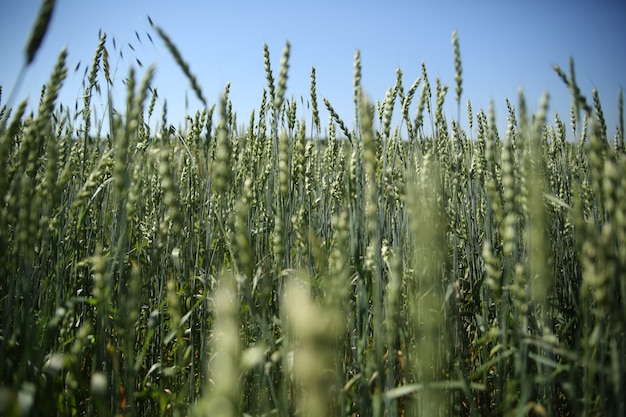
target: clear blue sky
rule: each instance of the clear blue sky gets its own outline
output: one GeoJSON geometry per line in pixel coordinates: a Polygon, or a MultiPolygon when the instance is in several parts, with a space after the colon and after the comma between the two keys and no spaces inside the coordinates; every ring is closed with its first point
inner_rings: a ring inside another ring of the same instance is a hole
{"type": "MultiPolygon", "coordinates": [[[[31,103],[36,103],[42,84],[46,82],[61,49],[67,46],[69,75],[61,95],[61,101],[72,108],[82,94],[83,70],[92,60],[100,29],[108,35],[108,47],[117,90],[115,105],[120,110],[124,105],[124,87],[122,81],[137,58],[146,66],[153,64],[157,67],[155,82],[160,98],[154,122],[159,118],[163,99],[167,98],[170,122],[176,126],[202,105],[195,99],[188,82],[148,22],[147,15],[168,33],[197,77],[209,102],[215,103],[227,82],[231,82],[231,98],[239,123],[248,122],[251,110],[258,107],[266,83],[263,62],[263,44],[268,43],[276,79],[283,47],[288,38],[292,46],[287,96],[298,99],[300,117],[306,117],[310,127],[310,112],[300,104],[300,96],[308,100],[311,67],[316,66],[318,99],[324,125],[328,119],[321,97],[327,97],[350,128],[354,113],[352,97],[353,58],[355,49],[361,49],[364,89],[373,100],[384,98],[386,90],[394,84],[396,67],[402,68],[406,90],[419,75],[421,61],[426,64],[433,88],[437,76],[450,86],[447,98],[447,118],[457,117],[454,96],[454,69],[451,35],[454,30],[459,32],[463,67],[463,104],[469,97],[475,114],[480,107],[487,110],[490,98],[495,101],[499,126],[506,126],[505,97],[517,105],[517,90],[523,87],[530,108],[533,112],[542,93],[547,90],[551,96],[551,116],[557,111],[563,120],[569,121],[569,92],[551,68],[556,63],[567,71],[569,56],[575,57],[578,81],[583,93],[591,99],[591,88],[598,88],[611,137],[617,124],[617,89],[626,86],[626,1],[557,1],[553,0],[497,1],[308,1],[160,1],[119,0],[101,1],[58,0],[51,26],[37,57],[27,74],[15,104],[28,96],[31,103]],[[73,69],[80,60],[82,68],[74,74],[73,69]],[[146,32],[151,34],[154,45],[147,39],[146,32]],[[184,110],[187,95],[189,108],[184,110]]],[[[0,82],[3,86],[2,103],[6,102],[24,58],[24,46],[40,4],[38,0],[2,1],[0,5],[0,82]]],[[[93,102],[102,115],[104,99],[95,98],[93,102]]],[[[462,112],[463,127],[468,124],[462,112]]],[[[417,96],[411,109],[414,115],[417,96]]]]}

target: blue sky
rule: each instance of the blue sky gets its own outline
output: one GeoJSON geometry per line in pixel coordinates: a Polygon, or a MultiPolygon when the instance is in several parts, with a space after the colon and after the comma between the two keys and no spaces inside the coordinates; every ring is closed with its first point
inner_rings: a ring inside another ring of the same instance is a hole
{"type": "MultiPolygon", "coordinates": [[[[168,121],[176,126],[202,106],[194,97],[188,82],[148,22],[147,15],[167,32],[191,67],[210,103],[216,103],[227,82],[231,81],[231,98],[240,123],[248,122],[252,108],[258,108],[266,83],[263,62],[263,43],[269,44],[275,79],[286,39],[292,44],[287,96],[298,99],[299,117],[306,117],[310,127],[310,111],[305,108],[309,95],[311,66],[316,67],[318,100],[324,125],[329,120],[321,98],[326,97],[351,128],[354,114],[352,95],[353,62],[355,49],[361,49],[363,73],[362,83],[369,98],[382,100],[387,89],[394,85],[396,68],[402,68],[406,90],[420,74],[421,61],[425,62],[433,88],[436,76],[449,85],[447,113],[449,119],[457,116],[454,89],[454,68],[451,35],[455,29],[459,32],[463,67],[463,104],[469,97],[475,115],[479,108],[487,109],[491,98],[495,103],[499,125],[503,128],[506,122],[505,97],[516,106],[518,88],[523,87],[530,108],[533,112],[542,93],[548,91],[551,97],[550,115],[557,111],[563,120],[569,121],[569,92],[551,68],[555,63],[567,70],[570,55],[575,59],[578,83],[590,100],[592,87],[598,88],[611,137],[617,124],[618,88],[626,86],[626,1],[535,0],[517,1],[325,1],[306,2],[269,0],[262,1],[166,1],[112,0],[106,1],[58,0],[49,32],[17,95],[18,101],[28,96],[31,103],[37,103],[42,84],[46,82],[61,49],[67,46],[69,75],[61,94],[61,102],[73,108],[82,95],[83,69],[91,63],[100,30],[108,34],[107,46],[115,79],[115,106],[119,111],[124,105],[124,79],[138,58],[145,67],[154,63],[157,70],[153,85],[157,87],[160,99],[154,121],[159,119],[163,98],[168,100],[168,121]],[[152,36],[154,45],[147,39],[146,32],[152,36]],[[80,60],[79,72],[72,71],[80,60]]],[[[40,4],[38,0],[2,1],[0,6],[0,82],[3,87],[2,102],[6,103],[24,59],[24,46],[40,4]]],[[[104,99],[94,98],[93,103],[101,115],[104,110],[104,99]]],[[[464,110],[461,117],[463,127],[468,127],[464,110]]],[[[417,96],[411,110],[414,115],[417,96]]]]}

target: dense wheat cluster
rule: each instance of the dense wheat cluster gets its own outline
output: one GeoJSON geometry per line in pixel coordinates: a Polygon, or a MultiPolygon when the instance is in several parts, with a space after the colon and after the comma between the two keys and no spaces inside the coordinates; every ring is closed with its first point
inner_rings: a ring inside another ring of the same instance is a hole
{"type": "MultiPolygon", "coordinates": [[[[50,416],[272,416],[623,416],[626,369],[626,161],[621,93],[617,134],[610,139],[597,91],[589,103],[575,82],[574,67],[555,71],[572,93],[572,110],[567,121],[547,113],[548,97],[531,113],[522,93],[508,107],[506,132],[498,132],[493,109],[473,109],[463,98],[460,38],[453,34],[456,116],[442,113],[449,85],[429,78],[426,66],[406,91],[401,70],[381,102],[371,103],[361,86],[361,60],[358,51],[354,62],[354,115],[339,115],[325,98],[323,102],[332,118],[324,125],[319,116],[315,68],[311,72],[311,121],[298,116],[297,100],[286,96],[290,49],[287,42],[277,72],[273,70],[268,46],[264,50],[267,85],[259,88],[260,105],[243,128],[238,126],[227,85],[216,106],[208,104],[189,66],[162,29],[154,28],[206,106],[175,128],[168,120],[166,107],[155,109],[158,88],[152,85],[153,69],[127,75],[125,106],[107,114],[108,134],[93,126],[90,98],[97,85],[103,92],[118,87],[110,81],[106,34],[101,37],[86,81],[84,108],[76,113],[56,100],[66,74],[66,52],[61,52],[34,114],[26,114],[26,103],[0,109],[0,414],[50,416]],[[392,126],[394,108],[401,108],[400,125],[392,126]]],[[[43,34],[34,33],[26,59],[30,63],[43,34]]],[[[35,31],[47,28],[45,9],[35,31]]]]}

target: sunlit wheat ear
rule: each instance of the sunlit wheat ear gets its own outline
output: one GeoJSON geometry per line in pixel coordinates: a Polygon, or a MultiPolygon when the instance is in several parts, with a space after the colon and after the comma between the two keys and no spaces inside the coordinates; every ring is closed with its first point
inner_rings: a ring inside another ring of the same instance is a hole
{"type": "Polygon", "coordinates": [[[603,110],[601,105],[598,91],[594,88],[592,92],[594,107],[596,115],[598,125],[599,133],[604,142],[608,141],[607,140],[607,128],[603,110]]]}
{"type": "MultiPolygon", "coordinates": [[[[85,90],[83,94],[83,111],[84,133],[86,139],[90,133],[91,125],[91,101],[93,88],[96,87],[97,81],[97,75],[105,48],[106,39],[107,37],[106,33],[102,33],[101,35],[93,57],[90,70],[87,79],[87,85],[85,86],[85,90]]],[[[108,64],[104,67],[108,69],[108,64]]]]}
{"type": "MultiPolygon", "coordinates": [[[[503,244],[503,254],[508,257],[513,256],[516,245],[518,231],[517,226],[518,219],[517,206],[519,192],[518,185],[516,181],[515,163],[511,138],[509,132],[504,142],[502,150],[502,179],[503,197],[505,214],[504,223],[502,228],[503,244]]],[[[509,122],[509,130],[512,128],[509,122]]]]}
{"type": "Polygon", "coordinates": [[[512,129],[511,130],[512,137],[510,138],[514,141],[515,129],[518,127],[515,112],[515,110],[512,105],[509,99],[505,97],[505,102],[507,109],[508,114],[507,118],[509,122],[512,129]]]}
{"type": "Polygon", "coordinates": [[[227,189],[232,175],[230,163],[231,163],[232,145],[229,136],[227,117],[227,110],[224,96],[220,102],[220,118],[217,129],[217,140],[215,154],[215,158],[213,170],[213,184],[214,190],[217,195],[223,194],[227,189]]]}
{"type": "Polygon", "coordinates": [[[276,94],[274,106],[276,110],[281,110],[284,99],[284,96],[286,91],[288,75],[289,65],[289,61],[291,45],[289,41],[287,41],[283,50],[283,54],[281,60],[276,94]]]}
{"type": "Polygon", "coordinates": [[[358,130],[360,123],[360,108],[362,99],[361,95],[362,93],[361,76],[362,78],[361,55],[360,50],[356,48],[355,52],[353,65],[354,69],[353,80],[353,97],[355,109],[355,121],[356,127],[358,130]]]}
{"type": "Polygon", "coordinates": [[[338,332],[332,320],[338,317],[332,312],[324,311],[312,301],[310,291],[305,285],[294,278],[287,286],[281,301],[283,317],[293,349],[293,375],[296,386],[295,390],[298,413],[308,417],[328,415],[333,398],[332,393],[333,358],[336,353],[335,344],[338,332]]]}
{"type": "Polygon", "coordinates": [[[415,93],[421,81],[421,77],[418,77],[410,87],[402,101],[401,105],[401,109],[402,115],[407,125],[408,134],[410,139],[414,139],[414,127],[409,114],[409,108],[412,101],[415,93]]]}
{"type": "MultiPolygon", "coordinates": [[[[336,146],[337,142],[336,133],[336,124],[334,123],[331,115],[329,118],[328,131],[328,145],[324,151],[323,155],[323,159],[322,163],[326,166],[333,166],[335,151],[336,153],[336,146]]],[[[328,182],[324,181],[324,186],[326,186],[328,182]]]]}
{"type": "MultiPolygon", "coordinates": [[[[441,84],[440,78],[436,78],[436,103],[435,122],[435,126],[441,129],[446,129],[446,119],[443,111],[443,107],[448,88],[448,84],[441,84]]],[[[443,135],[444,137],[447,135],[443,135]]]]}
{"type": "Polygon", "coordinates": [[[259,105],[258,116],[259,121],[257,127],[257,136],[259,139],[263,139],[266,137],[267,125],[266,121],[267,107],[268,93],[267,89],[263,89],[260,106],[259,105]]]}
{"type": "Polygon", "coordinates": [[[429,114],[433,113],[432,112],[430,99],[431,100],[432,96],[430,84],[426,68],[425,62],[421,62],[421,69],[422,77],[424,81],[424,86],[425,102],[426,108],[429,114]]]}
{"type": "Polygon", "coordinates": [[[289,139],[284,128],[281,132],[279,139],[278,152],[278,164],[279,186],[279,191],[284,202],[289,198],[290,184],[291,175],[290,174],[289,145],[289,139]]]}
{"type": "Polygon", "coordinates": [[[375,114],[379,115],[378,116],[378,121],[382,126],[384,114],[384,100],[381,102],[380,100],[376,100],[374,107],[375,111],[375,114]]]}
{"type": "Polygon", "coordinates": [[[271,63],[270,56],[269,47],[266,43],[263,46],[264,66],[268,87],[269,95],[269,99],[270,103],[274,103],[276,95],[275,94],[275,85],[271,67],[271,63]]]}
{"type": "Polygon", "coordinates": [[[314,189],[314,165],[311,163],[314,159],[316,154],[314,153],[315,147],[312,141],[307,141],[304,150],[304,160],[308,162],[304,166],[304,191],[306,196],[309,201],[313,201],[314,189]]]}
{"type": "Polygon", "coordinates": [[[395,103],[395,99],[396,95],[394,94],[394,90],[388,88],[383,105],[383,121],[382,128],[383,134],[385,138],[389,138],[390,134],[392,116],[395,103]]]}
{"type": "Polygon", "coordinates": [[[427,104],[430,108],[430,92],[429,88],[425,82],[422,88],[418,104],[416,111],[416,115],[415,126],[416,130],[420,130],[423,126],[424,114],[424,110],[427,104]]]}
{"type": "Polygon", "coordinates": [[[305,159],[306,137],[306,122],[302,119],[297,130],[293,146],[292,174],[294,183],[294,188],[300,188],[304,182],[304,176],[306,160],[305,159]]]}
{"type": "Polygon", "coordinates": [[[235,284],[235,278],[232,274],[224,272],[219,278],[219,282],[215,297],[215,324],[211,333],[212,341],[212,357],[210,361],[210,377],[206,382],[205,393],[194,409],[194,415],[201,416],[235,417],[241,415],[239,409],[241,393],[240,379],[241,375],[241,342],[239,332],[239,297],[235,284]]]}
{"type": "Polygon", "coordinates": [[[360,106],[361,130],[361,138],[363,145],[363,161],[365,170],[367,185],[366,215],[367,223],[367,229],[370,236],[374,237],[378,227],[377,217],[378,205],[378,191],[376,177],[378,160],[377,153],[377,146],[375,141],[372,121],[374,109],[368,100],[364,98],[360,106]]]}
{"type": "Polygon", "coordinates": [[[345,123],[340,117],[335,110],[329,101],[325,98],[324,97],[323,101],[333,120],[337,123],[344,134],[352,143],[352,135],[345,123]]]}
{"type": "Polygon", "coordinates": [[[287,124],[290,131],[293,131],[294,127],[295,127],[297,110],[297,102],[294,96],[292,99],[288,101],[287,106],[287,124]]]}
{"type": "Polygon", "coordinates": [[[473,128],[473,124],[474,120],[473,115],[471,103],[470,99],[468,99],[467,102],[467,108],[468,120],[468,124],[470,131],[470,135],[473,128]]]}
{"type": "Polygon", "coordinates": [[[455,81],[455,91],[456,95],[455,97],[460,109],[460,102],[463,90],[462,85],[462,67],[460,51],[459,39],[458,32],[454,31],[452,35],[452,42],[454,54],[454,61],[455,73],[454,77],[455,81]]]}
{"type": "Polygon", "coordinates": [[[404,100],[405,96],[402,78],[403,78],[403,73],[401,69],[397,67],[396,72],[396,80],[393,88],[393,92],[394,98],[398,97],[401,104],[404,100]]]}
{"type": "Polygon", "coordinates": [[[485,156],[486,138],[486,127],[485,129],[486,121],[485,122],[486,117],[483,110],[481,109],[476,116],[477,132],[477,138],[476,145],[474,149],[475,158],[477,159],[477,167],[476,171],[483,184],[484,181],[484,176],[486,169],[487,165],[485,156]]]}
{"type": "Polygon", "coordinates": [[[311,81],[310,90],[311,103],[312,113],[312,120],[313,122],[312,127],[315,131],[319,133],[321,129],[320,119],[317,99],[316,80],[316,72],[315,67],[312,67],[310,77],[311,81]]]}

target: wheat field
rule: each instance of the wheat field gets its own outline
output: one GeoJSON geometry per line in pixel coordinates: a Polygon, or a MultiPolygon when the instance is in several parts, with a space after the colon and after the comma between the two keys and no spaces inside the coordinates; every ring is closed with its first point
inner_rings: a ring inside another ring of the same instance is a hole
{"type": "MultiPolygon", "coordinates": [[[[446,81],[429,77],[425,63],[413,84],[405,90],[400,69],[384,98],[373,102],[361,86],[361,57],[357,50],[354,61],[354,115],[339,115],[327,99],[320,100],[331,115],[326,124],[320,120],[315,68],[311,69],[310,120],[300,116],[296,98],[286,96],[291,45],[287,41],[276,72],[267,46],[263,46],[267,86],[258,86],[263,98],[243,128],[238,126],[227,86],[215,105],[206,100],[193,72],[163,28],[153,26],[204,106],[176,127],[168,120],[167,108],[157,109],[152,66],[139,73],[131,67],[124,87],[110,81],[106,33],[101,36],[85,83],[84,106],[76,112],[56,101],[67,73],[66,52],[62,50],[33,114],[26,114],[27,103],[0,103],[0,415],[14,416],[625,416],[626,380],[626,158],[621,90],[617,133],[611,139],[596,90],[589,96],[576,85],[573,60],[567,71],[555,66],[555,74],[573,94],[569,121],[548,113],[548,95],[532,111],[522,93],[507,105],[507,130],[498,132],[494,109],[475,109],[462,98],[462,62],[458,34],[453,34],[455,98],[449,99],[446,81]],[[96,120],[90,101],[95,89],[125,88],[126,104],[96,120]],[[444,115],[445,99],[457,101],[458,114],[444,115]]],[[[24,69],[30,65],[46,30],[54,0],[45,2],[27,45],[24,69]]]]}

